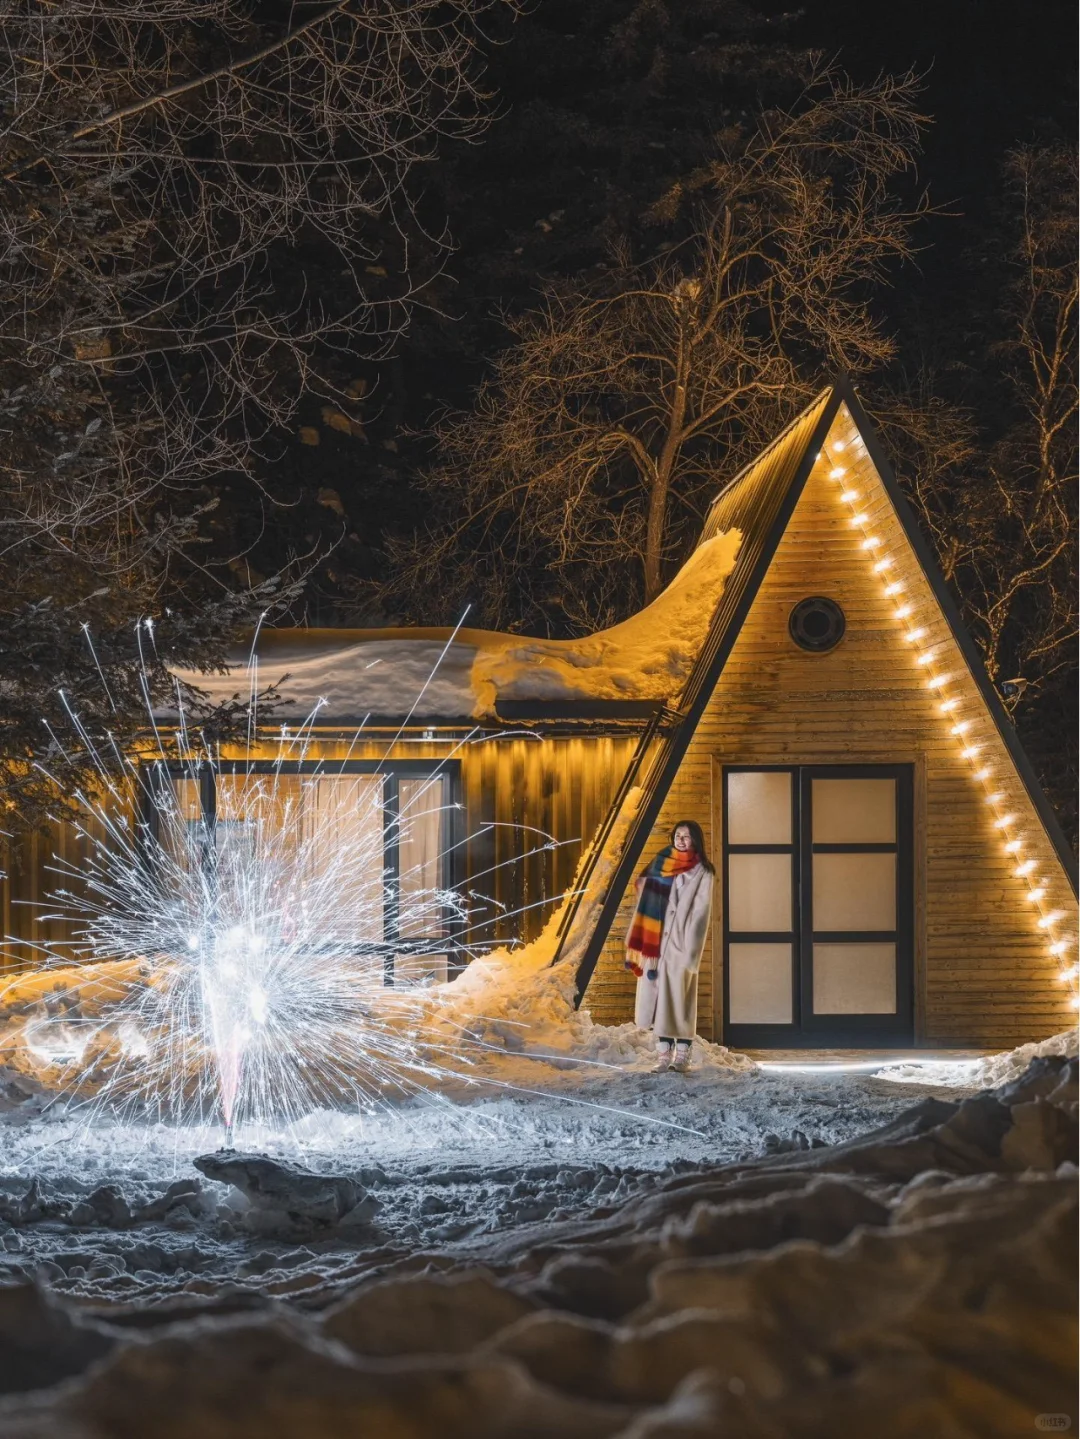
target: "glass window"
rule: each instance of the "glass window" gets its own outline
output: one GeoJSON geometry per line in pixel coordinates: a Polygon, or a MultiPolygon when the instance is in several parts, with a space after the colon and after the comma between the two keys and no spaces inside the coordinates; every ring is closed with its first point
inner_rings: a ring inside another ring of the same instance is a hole
{"type": "Polygon", "coordinates": [[[425,954],[416,955],[410,954],[399,954],[395,956],[394,971],[394,984],[399,987],[445,983],[449,974],[448,956],[444,954],[425,954]]]}
{"type": "Polygon", "coordinates": [[[861,778],[827,779],[813,778],[812,786],[813,843],[865,844],[870,843],[894,843],[896,839],[896,785],[894,779],[861,778]]]}
{"type": "Polygon", "coordinates": [[[405,938],[434,937],[444,934],[444,912],[441,893],[441,867],[443,820],[446,808],[445,779],[442,775],[420,779],[401,779],[399,793],[399,823],[400,935],[405,938]]]}
{"type": "Polygon", "coordinates": [[[155,803],[158,815],[158,838],[169,862],[180,870],[189,872],[198,866],[200,849],[203,837],[199,785],[195,779],[184,777],[173,781],[170,803],[167,780],[163,791],[157,778],[153,782],[155,786],[155,803]]]}
{"type": "Polygon", "coordinates": [[[369,944],[383,940],[385,919],[386,861],[384,851],[384,777],[377,775],[320,775],[302,777],[302,803],[299,814],[303,848],[302,872],[312,880],[332,885],[334,907],[340,917],[333,930],[369,944]]]}
{"type": "Polygon", "coordinates": [[[816,853],[813,857],[813,930],[818,931],[893,931],[896,926],[896,855],[892,853],[816,853]]]}
{"type": "Polygon", "coordinates": [[[732,771],[727,774],[727,807],[728,841],[732,845],[791,844],[792,798],[791,790],[792,778],[790,771],[732,771]]]}
{"type": "Polygon", "coordinates": [[[891,1014],[896,1012],[896,945],[890,942],[815,943],[813,947],[813,1005],[815,1014],[891,1014]]]}
{"type": "Polygon", "coordinates": [[[749,943],[732,942],[728,951],[728,1020],[736,1024],[792,1023],[792,944],[775,942],[749,943]]]}
{"type": "Polygon", "coordinates": [[[728,855],[728,929],[735,932],[790,932],[792,928],[792,858],[788,853],[736,853],[728,855]]]}

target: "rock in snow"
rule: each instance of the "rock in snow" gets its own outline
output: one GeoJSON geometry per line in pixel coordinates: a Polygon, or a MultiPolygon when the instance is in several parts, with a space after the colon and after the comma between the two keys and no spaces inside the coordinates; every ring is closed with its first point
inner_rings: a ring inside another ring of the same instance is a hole
{"type": "MultiPolygon", "coordinates": [[[[196,1312],[164,1304],[160,1313],[119,1297],[87,1316],[24,1284],[0,1291],[0,1351],[19,1356],[3,1370],[11,1394],[0,1402],[0,1430],[7,1439],[287,1439],[330,1439],[351,1433],[398,1439],[677,1439],[709,1435],[746,1439],[890,1439],[992,1439],[1037,1431],[1038,1416],[1073,1413],[1076,1375],[1077,1060],[1045,1055],[999,1089],[953,1102],[927,1098],[880,1128],[838,1144],[793,1147],[735,1163],[689,1166],[588,1213],[472,1236],[462,1243],[372,1252],[332,1284],[272,1304],[231,1287],[207,1295],[196,1312]]],[[[248,1155],[211,1155],[198,1165],[209,1179],[240,1187],[257,1203],[329,1224],[348,1214],[356,1184],[248,1155]]],[[[273,1274],[288,1258],[268,1252],[250,1260],[251,1272],[273,1274]]],[[[288,1272],[301,1276],[313,1253],[305,1249],[288,1272]]]]}
{"type": "Polygon", "coordinates": [[[232,1185],[258,1210],[286,1216],[295,1222],[330,1226],[347,1219],[353,1222],[368,1220],[378,1209],[378,1202],[366,1194],[362,1187],[347,1177],[316,1174],[262,1155],[222,1151],[196,1158],[193,1163],[207,1178],[232,1185]]]}

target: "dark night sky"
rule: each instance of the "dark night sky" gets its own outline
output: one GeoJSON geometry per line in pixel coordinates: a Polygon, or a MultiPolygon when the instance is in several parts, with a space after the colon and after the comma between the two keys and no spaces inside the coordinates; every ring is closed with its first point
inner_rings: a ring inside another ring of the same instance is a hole
{"type": "Polygon", "coordinates": [[[936,263],[947,264],[986,211],[1004,152],[1016,143],[1056,133],[1071,137],[1076,131],[1077,6],[1065,0],[894,0],[874,5],[863,0],[810,0],[794,33],[808,44],[836,48],[843,65],[858,75],[913,67],[926,76],[926,108],[935,120],[927,139],[923,175],[937,200],[963,212],[966,223],[936,222],[934,240],[943,252],[936,263]]]}

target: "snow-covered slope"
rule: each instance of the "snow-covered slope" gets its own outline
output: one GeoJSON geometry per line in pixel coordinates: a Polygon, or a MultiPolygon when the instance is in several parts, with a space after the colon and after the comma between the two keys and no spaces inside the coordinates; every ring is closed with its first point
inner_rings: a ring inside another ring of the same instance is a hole
{"type": "Polygon", "coordinates": [[[651,604],[625,622],[581,639],[557,641],[470,629],[264,631],[259,638],[253,666],[249,651],[237,651],[227,675],[177,670],[178,678],[199,688],[215,703],[278,686],[281,700],[274,718],[301,719],[321,704],[320,718],[358,721],[366,715],[485,719],[493,717],[499,700],[523,701],[668,699],[679,692],[700,649],[742,541],[739,532],[713,536],[698,547],[663,593],[651,604]]]}

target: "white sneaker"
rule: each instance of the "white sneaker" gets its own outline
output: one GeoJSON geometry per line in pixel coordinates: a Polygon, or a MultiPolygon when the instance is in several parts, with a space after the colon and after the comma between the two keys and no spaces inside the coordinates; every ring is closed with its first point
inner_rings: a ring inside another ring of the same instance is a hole
{"type": "Polygon", "coordinates": [[[676,1053],[669,1066],[672,1071],[685,1074],[689,1071],[691,1055],[691,1045],[678,1045],[676,1053]]]}
{"type": "Polygon", "coordinates": [[[658,1047],[657,1061],[653,1069],[653,1073],[661,1073],[665,1072],[672,1066],[673,1046],[667,1045],[658,1047]]]}

